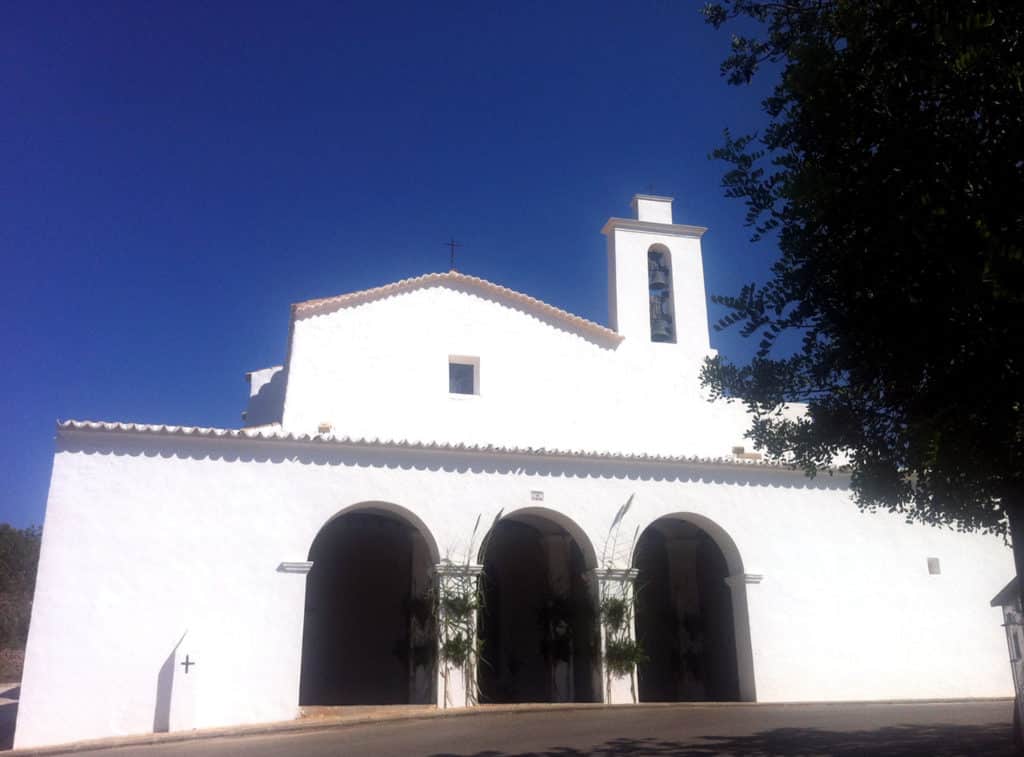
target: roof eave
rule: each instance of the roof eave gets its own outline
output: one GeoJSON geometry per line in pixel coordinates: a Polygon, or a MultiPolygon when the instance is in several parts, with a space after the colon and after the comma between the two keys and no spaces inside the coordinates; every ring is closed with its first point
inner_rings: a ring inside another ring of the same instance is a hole
{"type": "Polygon", "coordinates": [[[569,312],[526,294],[481,278],[454,271],[443,273],[431,273],[390,283],[382,286],[329,297],[303,301],[292,305],[293,321],[305,314],[362,304],[386,297],[425,287],[457,284],[474,287],[512,302],[525,310],[533,309],[562,324],[613,344],[621,343],[625,337],[612,329],[569,312]]]}
{"type": "MultiPolygon", "coordinates": [[[[791,466],[769,461],[743,461],[728,457],[677,456],[639,453],[605,452],[594,450],[577,450],[438,442],[434,441],[397,440],[374,438],[354,438],[329,434],[299,434],[251,429],[228,429],[114,422],[65,420],[57,422],[57,434],[91,433],[214,439],[295,444],[312,444],[333,446],[434,452],[555,458],[597,462],[609,462],[639,464],[660,464],[697,467],[723,467],[737,469],[752,469],[794,472],[791,466]]],[[[847,470],[829,471],[834,475],[845,475],[847,470]]]]}
{"type": "Polygon", "coordinates": [[[700,239],[708,231],[707,227],[696,226],[681,224],[668,224],[632,219],[614,217],[609,219],[601,230],[602,234],[607,235],[614,230],[620,228],[634,231],[687,237],[700,239]]]}

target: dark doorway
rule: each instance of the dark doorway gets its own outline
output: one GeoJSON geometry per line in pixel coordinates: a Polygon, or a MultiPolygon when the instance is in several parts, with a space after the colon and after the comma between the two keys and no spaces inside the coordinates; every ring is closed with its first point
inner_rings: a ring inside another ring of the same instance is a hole
{"type": "Polygon", "coordinates": [[[419,703],[432,700],[431,660],[420,659],[416,647],[424,642],[419,631],[416,595],[424,593],[429,579],[430,559],[420,532],[389,512],[358,512],[343,515],[328,523],[317,536],[309,553],[313,566],[307,578],[300,692],[300,705],[350,705],[419,703]]]}
{"type": "Polygon", "coordinates": [[[478,670],[481,703],[594,701],[599,688],[595,683],[596,617],[589,587],[585,580],[585,563],[580,548],[565,530],[540,516],[523,516],[498,522],[487,539],[483,564],[483,607],[480,613],[481,659],[478,670]]]}
{"type": "Polygon", "coordinates": [[[646,529],[637,542],[635,564],[639,572],[636,587],[636,632],[649,661],[638,667],[639,701],[727,701],[740,699],[731,591],[724,581],[729,574],[725,558],[713,539],[703,530],[682,520],[663,518],[646,529]]]}

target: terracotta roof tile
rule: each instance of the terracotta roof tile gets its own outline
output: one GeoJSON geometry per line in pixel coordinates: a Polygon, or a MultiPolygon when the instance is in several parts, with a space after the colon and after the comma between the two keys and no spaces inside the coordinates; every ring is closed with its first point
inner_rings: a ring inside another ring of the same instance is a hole
{"type": "Polygon", "coordinates": [[[624,338],[618,332],[527,295],[483,279],[454,271],[444,273],[432,273],[402,280],[378,287],[325,298],[316,299],[295,303],[292,307],[296,315],[317,314],[339,308],[361,304],[385,297],[431,286],[453,285],[471,288],[498,299],[503,300],[523,310],[536,313],[591,335],[618,343],[624,338]]]}

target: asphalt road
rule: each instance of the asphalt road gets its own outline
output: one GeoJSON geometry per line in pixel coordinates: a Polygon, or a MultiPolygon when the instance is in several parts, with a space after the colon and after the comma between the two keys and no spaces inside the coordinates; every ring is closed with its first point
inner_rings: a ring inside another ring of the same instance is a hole
{"type": "Polygon", "coordinates": [[[899,755],[975,755],[994,756],[1015,754],[1011,737],[1012,704],[1005,702],[898,705],[806,705],[739,707],[646,707],[490,714],[380,723],[323,730],[195,741],[109,750],[95,754],[148,757],[183,755],[214,757],[242,754],[253,757],[276,755],[328,756],[521,757],[528,755],[555,757],[654,755],[661,757],[706,757],[710,755],[899,755]]]}
{"type": "Polygon", "coordinates": [[[20,686],[16,683],[0,683],[0,750],[10,749],[12,747],[18,697],[20,693],[20,686]]]}

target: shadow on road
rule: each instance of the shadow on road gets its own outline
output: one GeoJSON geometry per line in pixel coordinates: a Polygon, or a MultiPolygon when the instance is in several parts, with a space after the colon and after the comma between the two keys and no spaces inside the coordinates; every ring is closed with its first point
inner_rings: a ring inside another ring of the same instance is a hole
{"type": "Polygon", "coordinates": [[[915,725],[888,727],[875,730],[842,732],[816,729],[792,728],[775,729],[744,736],[704,736],[685,742],[660,739],[613,739],[588,750],[554,746],[544,751],[510,753],[490,750],[473,753],[443,752],[430,757],[604,757],[620,755],[650,755],[654,757],[709,757],[713,755],[734,755],[748,757],[763,755],[797,756],[826,755],[845,757],[872,755],[887,755],[893,757],[908,757],[912,755],[933,755],[937,757],[951,757],[955,755],[984,755],[991,757],[1018,755],[1012,742],[1012,733],[1005,722],[985,725],[944,726],[940,725],[915,725]]]}
{"type": "Polygon", "coordinates": [[[7,750],[13,747],[15,724],[18,705],[16,701],[3,704],[0,704],[0,750],[7,750]]]}

